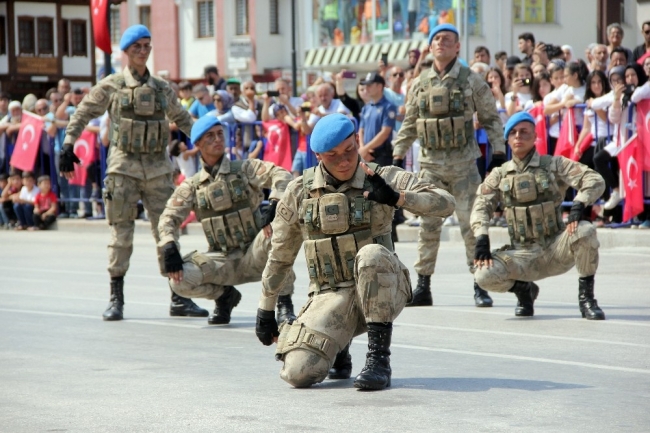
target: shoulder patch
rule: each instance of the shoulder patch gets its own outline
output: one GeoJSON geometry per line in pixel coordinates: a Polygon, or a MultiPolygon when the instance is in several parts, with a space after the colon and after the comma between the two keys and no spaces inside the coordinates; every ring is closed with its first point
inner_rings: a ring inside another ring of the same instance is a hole
{"type": "Polygon", "coordinates": [[[107,97],[107,93],[106,92],[100,85],[95,85],[91,90],[89,95],[91,101],[97,103],[101,103],[105,101],[107,97]]]}
{"type": "Polygon", "coordinates": [[[410,179],[410,174],[407,172],[402,172],[404,173],[400,173],[398,182],[397,187],[398,191],[406,190],[410,179]]]}
{"type": "Polygon", "coordinates": [[[254,165],[255,165],[251,160],[247,160],[246,164],[246,168],[244,171],[245,174],[249,179],[255,177],[256,170],[254,165]]]}
{"type": "Polygon", "coordinates": [[[290,223],[294,215],[294,211],[288,208],[281,200],[277,208],[277,213],[285,222],[289,224],[290,223]]]}

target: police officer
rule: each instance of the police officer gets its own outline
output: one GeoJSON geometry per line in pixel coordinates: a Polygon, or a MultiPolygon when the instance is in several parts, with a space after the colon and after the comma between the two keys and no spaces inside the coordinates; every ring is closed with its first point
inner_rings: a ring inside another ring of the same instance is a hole
{"type": "MultiPolygon", "coordinates": [[[[226,324],[230,322],[231,312],[241,298],[241,294],[233,285],[260,281],[271,245],[271,232],[270,223],[274,218],[278,200],[292,178],[291,173],[271,163],[255,159],[231,161],[225,156],[224,130],[219,120],[213,116],[205,116],[194,123],[191,133],[191,140],[200,151],[204,167],[191,178],[184,181],[172,194],[161,216],[158,228],[160,240],[159,245],[164,250],[165,268],[170,278],[170,286],[174,292],[182,296],[212,299],[216,301],[215,314],[208,319],[208,324],[226,324]],[[209,245],[208,253],[192,252],[181,258],[178,245],[178,229],[192,210],[202,225],[209,245]],[[264,197],[263,188],[271,188],[270,205],[263,215],[258,208],[264,197]]],[[[288,268],[286,279],[277,302],[279,322],[295,319],[291,298],[295,276],[292,270],[288,268]]]]}
{"type": "Polygon", "coordinates": [[[412,294],[408,269],[396,257],[391,239],[391,224],[395,208],[402,207],[418,215],[445,217],[454,211],[454,199],[450,194],[416,178],[413,174],[392,166],[380,167],[373,163],[366,163],[360,158],[353,124],[345,115],[336,113],[323,117],[315,126],[310,143],[320,163],[290,183],[277,208],[277,216],[273,223],[272,249],[262,278],[263,290],[257,315],[256,334],[265,346],[277,341],[276,358],[285,362],[280,377],[295,387],[308,387],[325,379],[330,372],[330,378],[350,378],[351,363],[348,351],[349,343],[354,336],[367,332],[369,341],[366,364],[354,381],[355,387],[363,389],[382,389],[390,385],[391,373],[389,358],[393,322],[412,294]],[[285,322],[280,331],[272,311],[279,292],[285,284],[296,257],[303,243],[310,278],[309,299],[294,323],[285,322]]]}
{"type": "MultiPolygon", "coordinates": [[[[188,113],[180,104],[174,92],[165,80],[150,75],[146,65],[152,48],[150,31],[144,26],[135,25],[128,28],[122,36],[120,46],[129,60],[129,66],[121,73],[111,75],[100,81],[81,102],[70,120],[60,157],[60,172],[67,178],[72,178],[74,171],[74,163],[80,163],[73,151],[73,145],[91,119],[99,117],[109,110],[111,123],[109,152],[106,172],[104,196],[105,210],[111,233],[111,239],[108,246],[111,295],[109,307],[103,314],[104,320],[121,320],[123,316],[124,294],[124,277],[129,267],[129,262],[133,247],[134,222],[137,217],[137,204],[140,199],[148,213],[154,238],[158,241],[158,220],[167,200],[175,188],[171,178],[172,166],[166,152],[170,134],[168,116],[185,134],[190,132],[192,121],[188,113]]],[[[189,299],[180,297],[172,292],[170,315],[204,317],[208,316],[208,311],[198,307],[189,299]]],[[[159,266],[164,276],[162,250],[158,249],[159,266]]]]}
{"type": "Polygon", "coordinates": [[[387,100],[384,95],[385,80],[378,72],[370,72],[360,84],[365,85],[370,101],[362,108],[359,130],[359,154],[366,161],[372,161],[381,166],[387,166],[392,164],[392,147],[391,143],[396,122],[397,107],[387,100]]]}
{"type": "Polygon", "coordinates": [[[490,291],[515,293],[518,300],[515,316],[534,316],[534,302],[540,289],[533,281],[565,273],[575,265],[579,275],[579,308],[583,317],[590,320],[602,320],[606,317],[594,298],[594,277],[598,264],[598,241],[595,228],[590,222],[581,221],[584,208],[595,202],[603,193],[605,186],[603,178],[597,173],[586,166],[563,157],[540,156],[535,149],[535,120],[530,114],[523,112],[510,117],[506,125],[504,135],[512,149],[513,159],[490,173],[478,189],[471,217],[471,226],[477,238],[475,253],[475,263],[478,268],[475,277],[480,286],[490,291]],[[512,244],[491,252],[488,232],[490,219],[498,202],[503,205],[512,244]],[[566,227],[562,219],[561,204],[569,186],[577,189],[566,227]]]}
{"type": "MultiPolygon", "coordinates": [[[[420,139],[420,178],[450,192],[456,199],[456,212],[465,244],[467,264],[472,273],[475,239],[469,226],[469,217],[477,186],[482,182],[475,161],[481,155],[476,143],[473,125],[473,113],[477,113],[480,123],[487,131],[494,153],[493,164],[498,164],[504,160],[505,147],[502,137],[502,124],[497,112],[495,101],[488,85],[482,77],[461,64],[456,57],[460,47],[458,30],[451,24],[443,24],[434,28],[429,35],[429,49],[435,59],[431,70],[422,72],[414,81],[409,92],[405,117],[394,144],[393,156],[395,165],[401,166],[405,155],[415,139],[420,139]]],[[[418,275],[418,283],[409,306],[423,306],[432,305],[430,280],[435,268],[440,241],[443,220],[434,216],[425,216],[422,221],[419,233],[418,248],[419,257],[414,267],[418,275]]],[[[477,307],[492,307],[492,301],[486,291],[474,282],[475,302],[477,307]]]]}

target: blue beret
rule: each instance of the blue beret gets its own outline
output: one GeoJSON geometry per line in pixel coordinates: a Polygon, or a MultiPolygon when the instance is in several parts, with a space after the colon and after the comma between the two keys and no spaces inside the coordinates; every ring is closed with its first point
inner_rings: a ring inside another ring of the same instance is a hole
{"type": "Polygon", "coordinates": [[[139,24],[131,26],[124,32],[120,41],[120,49],[123,51],[127,50],[130,46],[140,39],[143,38],[151,38],[151,34],[149,30],[146,26],[139,24]]]}
{"type": "Polygon", "coordinates": [[[213,127],[221,124],[220,120],[216,116],[209,114],[207,114],[195,121],[192,127],[191,132],[191,141],[194,145],[199,141],[202,136],[213,127]]]}
{"type": "Polygon", "coordinates": [[[529,122],[534,125],[536,124],[535,120],[532,115],[527,112],[518,112],[509,118],[505,126],[504,135],[504,139],[507,140],[510,132],[515,126],[522,122],[529,122]]]}
{"type": "Polygon", "coordinates": [[[442,31],[449,31],[455,33],[456,35],[460,35],[457,29],[454,25],[450,24],[442,24],[433,28],[430,33],[429,36],[428,40],[428,44],[431,45],[431,43],[436,34],[442,31]]]}
{"type": "Polygon", "coordinates": [[[340,144],[355,131],[354,125],[350,119],[344,115],[339,113],[334,113],[321,118],[316,124],[312,132],[310,139],[310,144],[311,150],[317,153],[323,153],[331,150],[340,144]]]}

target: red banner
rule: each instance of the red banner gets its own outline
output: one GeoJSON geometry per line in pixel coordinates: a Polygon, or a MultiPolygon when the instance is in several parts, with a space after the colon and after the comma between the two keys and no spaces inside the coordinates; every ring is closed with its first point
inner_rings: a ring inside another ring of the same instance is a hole
{"type": "Polygon", "coordinates": [[[637,132],[639,140],[641,161],[641,166],[643,170],[650,171],[650,99],[645,99],[636,104],[637,114],[637,132]]]}
{"type": "Polygon", "coordinates": [[[23,110],[21,125],[10,162],[11,166],[24,171],[33,171],[35,161],[40,145],[42,131],[43,133],[44,123],[42,119],[31,114],[23,110]]]}
{"type": "Polygon", "coordinates": [[[74,152],[81,162],[81,164],[75,164],[75,168],[74,177],[69,182],[69,184],[74,185],[85,186],[87,179],[87,170],[90,165],[95,159],[96,134],[89,131],[84,131],[74,144],[74,152]]]}
{"type": "Polygon", "coordinates": [[[574,146],[578,137],[575,120],[574,109],[570,108],[566,112],[563,118],[561,127],[554,154],[554,156],[563,156],[570,159],[574,153],[574,146]]]}
{"type": "MultiPolygon", "coordinates": [[[[108,23],[109,0],[91,0],[92,21],[93,27],[93,33],[95,41],[95,45],[107,54],[112,54],[112,49],[110,35],[110,31],[108,23]]],[[[105,64],[106,75],[110,74],[110,66],[107,70],[105,64]]]]}
{"type": "Polygon", "coordinates": [[[643,194],[643,171],[640,165],[639,156],[641,147],[638,139],[638,135],[634,134],[624,146],[623,150],[618,155],[619,162],[623,183],[625,190],[625,202],[623,220],[627,221],[644,211],[643,194]]]}
{"type": "MultiPolygon", "coordinates": [[[[579,144],[579,149],[580,155],[584,154],[585,151],[590,147],[594,140],[593,134],[589,133],[588,133],[579,144]]],[[[577,161],[581,158],[574,152],[572,154],[571,159],[575,161],[577,161]]]]}
{"type": "Polygon", "coordinates": [[[292,164],[291,139],[288,125],[276,119],[268,122],[263,122],[263,126],[267,137],[267,142],[264,151],[264,160],[271,162],[278,166],[282,167],[291,172],[292,164]]]}
{"type": "Polygon", "coordinates": [[[539,105],[533,107],[529,112],[535,119],[535,130],[537,137],[535,142],[535,146],[537,151],[540,155],[548,155],[546,115],[544,115],[544,109],[543,105],[539,105]]]}

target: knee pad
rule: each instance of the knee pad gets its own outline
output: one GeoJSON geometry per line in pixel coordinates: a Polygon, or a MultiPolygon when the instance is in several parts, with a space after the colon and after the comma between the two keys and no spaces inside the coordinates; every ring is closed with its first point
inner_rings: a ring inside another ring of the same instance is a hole
{"type": "Polygon", "coordinates": [[[333,360],[340,349],[339,345],[327,335],[309,328],[305,324],[294,321],[292,325],[286,322],[280,327],[276,351],[276,359],[280,360],[284,359],[285,355],[293,350],[300,349],[311,352],[318,356],[327,360],[333,360]]]}
{"type": "Polygon", "coordinates": [[[330,366],[330,361],[315,353],[308,350],[299,349],[286,354],[283,367],[280,374],[281,378],[291,385],[297,388],[306,388],[314,384],[322,382],[327,376],[330,366]]]}

